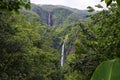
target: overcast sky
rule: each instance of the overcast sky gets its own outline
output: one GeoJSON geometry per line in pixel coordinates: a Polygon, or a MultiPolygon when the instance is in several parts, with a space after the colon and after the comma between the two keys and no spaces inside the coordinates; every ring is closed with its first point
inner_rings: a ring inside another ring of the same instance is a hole
{"type": "Polygon", "coordinates": [[[86,9],[87,6],[91,6],[94,7],[94,5],[99,4],[103,5],[104,7],[105,5],[105,3],[103,2],[99,2],[102,0],[31,0],[32,3],[39,4],[46,4],[59,5],[69,6],[70,7],[80,9],[86,9]]]}

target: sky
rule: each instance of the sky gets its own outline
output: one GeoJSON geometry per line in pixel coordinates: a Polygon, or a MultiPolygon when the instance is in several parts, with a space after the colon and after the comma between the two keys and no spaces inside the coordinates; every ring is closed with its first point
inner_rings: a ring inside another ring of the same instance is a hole
{"type": "MultiPolygon", "coordinates": [[[[88,9],[85,7],[90,6],[94,7],[94,5],[100,4],[104,6],[105,8],[106,4],[103,2],[99,2],[102,0],[29,0],[32,2],[30,3],[41,4],[45,4],[58,5],[62,5],[74,8],[81,9],[81,10],[88,9]]],[[[97,9],[96,7],[95,9],[97,9]]]]}

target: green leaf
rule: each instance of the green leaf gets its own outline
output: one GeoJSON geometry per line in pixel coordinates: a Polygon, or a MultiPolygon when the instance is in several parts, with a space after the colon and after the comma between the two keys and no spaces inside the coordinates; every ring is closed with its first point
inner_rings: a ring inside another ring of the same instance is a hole
{"type": "Polygon", "coordinates": [[[99,8],[103,8],[103,5],[102,7],[99,3],[98,5],[95,5],[95,7],[99,8]]]}
{"type": "Polygon", "coordinates": [[[111,4],[112,0],[105,0],[105,2],[107,5],[108,6],[111,4]]]}
{"type": "Polygon", "coordinates": [[[102,3],[104,0],[101,0],[102,3]]]}
{"type": "Polygon", "coordinates": [[[112,60],[106,61],[102,63],[98,66],[93,74],[92,78],[90,79],[93,80],[120,80],[120,59],[116,59],[112,60]]]}
{"type": "Polygon", "coordinates": [[[86,11],[91,12],[95,11],[93,7],[89,6],[87,8],[88,10],[86,11]]]}
{"type": "Polygon", "coordinates": [[[118,5],[120,6],[120,0],[116,0],[118,5]]]}

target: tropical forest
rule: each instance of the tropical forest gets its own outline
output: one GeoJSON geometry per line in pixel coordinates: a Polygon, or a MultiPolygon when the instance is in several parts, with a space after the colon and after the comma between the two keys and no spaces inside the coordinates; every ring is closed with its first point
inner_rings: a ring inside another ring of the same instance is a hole
{"type": "MultiPolygon", "coordinates": [[[[95,7],[88,6],[85,10],[73,8],[66,6],[62,5],[36,4],[32,3],[31,0],[0,0],[0,80],[120,80],[120,0],[98,0],[100,4],[101,2],[105,3],[106,8],[99,4],[95,4],[95,7]],[[96,11],[96,8],[101,9],[96,11]]],[[[89,3],[91,0],[85,0],[89,3]]]]}

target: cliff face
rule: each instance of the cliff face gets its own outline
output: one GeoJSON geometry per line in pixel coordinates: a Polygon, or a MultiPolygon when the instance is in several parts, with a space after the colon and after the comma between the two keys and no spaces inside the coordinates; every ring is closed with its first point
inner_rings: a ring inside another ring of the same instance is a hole
{"type": "Polygon", "coordinates": [[[88,12],[85,10],[80,10],[67,7],[63,6],[59,6],[47,5],[34,5],[33,3],[32,8],[31,10],[37,14],[38,16],[39,14],[40,20],[41,18],[43,22],[49,26],[57,26],[55,27],[60,26],[64,24],[70,24],[76,22],[80,20],[86,20],[86,18],[87,20],[86,15],[88,15],[88,12]]]}

